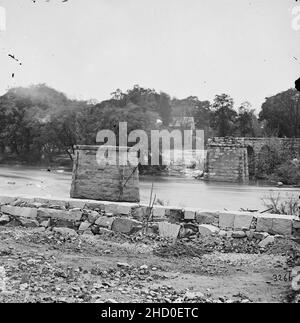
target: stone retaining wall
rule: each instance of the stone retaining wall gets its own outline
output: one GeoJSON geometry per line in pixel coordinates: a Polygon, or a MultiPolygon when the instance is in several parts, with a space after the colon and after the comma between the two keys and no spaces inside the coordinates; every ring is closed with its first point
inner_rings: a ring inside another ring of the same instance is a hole
{"type": "MultiPolygon", "coordinates": [[[[0,196],[0,225],[18,225],[26,227],[41,227],[56,230],[66,230],[75,234],[96,234],[103,230],[110,230],[126,234],[132,234],[141,230],[144,226],[146,216],[149,210],[147,205],[132,203],[119,203],[102,201],[70,199],[64,200],[54,200],[39,198],[5,197],[0,196]]],[[[291,236],[300,237],[300,221],[298,217],[285,215],[263,214],[243,212],[216,211],[187,208],[183,209],[172,207],[154,206],[153,211],[153,219],[149,226],[151,234],[159,234],[163,237],[170,238],[184,237],[197,233],[204,235],[217,234],[235,238],[252,238],[271,241],[275,236],[291,236]]]]}

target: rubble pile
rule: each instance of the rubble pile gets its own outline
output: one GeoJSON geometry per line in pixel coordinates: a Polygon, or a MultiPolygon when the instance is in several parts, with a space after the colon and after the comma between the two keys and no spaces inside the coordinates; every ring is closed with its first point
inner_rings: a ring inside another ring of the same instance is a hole
{"type": "Polygon", "coordinates": [[[200,257],[204,254],[215,252],[245,254],[269,254],[286,255],[291,248],[295,248],[297,244],[288,238],[280,237],[276,238],[271,244],[266,245],[262,245],[260,239],[250,238],[236,238],[216,235],[204,236],[199,235],[187,242],[185,238],[175,242],[162,242],[158,247],[154,249],[154,253],[159,256],[167,258],[176,257],[200,257]]]}
{"type": "Polygon", "coordinates": [[[66,238],[76,239],[78,235],[93,236],[97,235],[103,238],[113,239],[117,242],[127,241],[134,242],[141,242],[150,245],[166,241],[166,246],[161,246],[157,252],[168,256],[172,255],[176,256],[189,255],[200,256],[205,252],[218,251],[227,253],[231,252],[240,253],[258,253],[267,252],[271,247],[280,245],[279,251],[290,243],[286,243],[286,237],[299,236],[300,221],[296,217],[265,214],[261,215],[245,212],[217,212],[186,209],[156,207],[152,209],[148,207],[130,203],[118,203],[99,201],[75,200],[52,200],[37,198],[32,199],[8,197],[0,197],[0,226],[19,226],[27,228],[36,228],[42,231],[47,230],[66,238]],[[185,243],[175,247],[171,244],[179,239],[185,243]]]}
{"type": "MultiPolygon", "coordinates": [[[[169,278],[159,266],[141,264],[139,265],[122,262],[117,262],[112,266],[103,266],[103,263],[99,264],[87,263],[85,267],[76,262],[60,261],[60,253],[68,251],[74,254],[79,252],[83,255],[91,254],[95,248],[88,246],[83,236],[74,237],[55,232],[32,229],[21,229],[9,228],[0,231],[1,244],[0,249],[0,259],[4,265],[0,267],[0,281],[1,285],[0,296],[0,302],[69,303],[115,303],[123,299],[132,302],[159,303],[181,303],[185,302],[196,303],[247,303],[252,301],[242,295],[238,295],[234,298],[224,297],[214,298],[209,292],[203,293],[197,292],[190,288],[184,289],[177,289],[163,282],[169,278]],[[49,252],[55,245],[58,253],[49,252]],[[40,247],[36,249],[27,248],[29,245],[40,247]],[[45,253],[40,250],[44,246],[48,249],[45,253]],[[11,241],[15,241],[15,246],[11,246],[11,241]],[[24,246],[23,251],[18,248],[24,246]]],[[[98,249],[94,254],[98,255],[114,253],[109,250],[98,249]]]]}
{"type": "MultiPolygon", "coordinates": [[[[63,228],[25,228],[8,226],[0,228],[0,254],[1,264],[0,277],[5,284],[5,291],[0,292],[0,302],[17,302],[100,303],[104,302],[113,303],[123,301],[157,303],[247,303],[252,302],[251,297],[238,294],[234,297],[225,293],[217,297],[212,295],[210,291],[205,288],[200,292],[190,287],[186,288],[181,284],[176,287],[170,280],[180,276],[178,272],[168,273],[175,269],[171,264],[182,263],[181,271],[188,274],[192,273],[216,277],[220,275],[229,275],[237,270],[234,259],[232,263],[227,263],[226,253],[238,251],[252,253],[250,248],[247,252],[245,245],[247,237],[242,239],[221,236],[217,233],[207,236],[203,236],[199,233],[175,241],[169,238],[163,238],[153,234],[143,234],[139,232],[132,235],[128,235],[106,230],[97,235],[79,234],[73,229],[63,228]],[[216,252],[224,252],[225,260],[221,261],[216,258],[206,258],[216,252]],[[152,247],[147,249],[145,255],[139,253],[139,245],[152,247]],[[125,249],[127,245],[131,246],[132,257],[125,249]],[[226,249],[226,243],[230,243],[231,247],[226,249]],[[206,259],[211,259],[208,264],[206,259]]],[[[273,251],[281,255],[289,248],[295,247],[292,241],[287,240],[277,240],[271,245],[263,250],[257,245],[255,252],[263,253],[262,258],[273,251]],[[287,243],[288,247],[282,248],[287,243]]],[[[290,250],[290,266],[295,266],[298,255],[293,257],[290,250]]],[[[248,266],[240,262],[238,266],[248,266]]],[[[277,257],[272,254],[270,259],[277,257]]]]}

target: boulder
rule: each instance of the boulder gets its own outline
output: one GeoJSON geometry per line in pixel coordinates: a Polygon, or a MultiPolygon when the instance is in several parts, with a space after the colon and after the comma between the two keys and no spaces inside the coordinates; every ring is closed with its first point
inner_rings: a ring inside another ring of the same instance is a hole
{"type": "Polygon", "coordinates": [[[252,222],[254,218],[254,215],[250,213],[242,213],[242,212],[235,215],[234,224],[234,230],[238,231],[241,230],[250,230],[252,222]]]}
{"type": "Polygon", "coordinates": [[[247,236],[246,233],[247,232],[241,231],[234,231],[232,234],[232,238],[239,239],[245,238],[247,236]]]}
{"type": "Polygon", "coordinates": [[[113,213],[115,215],[127,215],[127,216],[131,215],[132,210],[138,207],[138,205],[137,204],[122,202],[124,203],[110,203],[104,204],[104,206],[105,212],[109,213],[113,213]]]}
{"type": "Polygon", "coordinates": [[[19,217],[18,220],[18,221],[23,227],[30,228],[35,228],[39,227],[39,223],[38,221],[34,219],[28,218],[19,217]]]}
{"type": "Polygon", "coordinates": [[[112,226],[112,230],[118,232],[126,234],[132,234],[142,229],[142,223],[133,219],[127,218],[116,218],[113,222],[112,226]]]}
{"type": "Polygon", "coordinates": [[[96,220],[95,225],[100,226],[98,227],[106,228],[110,230],[112,229],[112,226],[115,220],[115,217],[110,217],[102,216],[100,217],[96,220]]]}
{"type": "Polygon", "coordinates": [[[185,209],[184,214],[184,219],[187,220],[195,220],[196,216],[196,211],[187,209],[185,209]]]}
{"type": "Polygon", "coordinates": [[[275,239],[275,237],[273,236],[269,236],[267,237],[259,243],[259,247],[265,248],[266,247],[270,244],[274,243],[275,239]]]}
{"type": "Polygon", "coordinates": [[[274,234],[282,235],[287,236],[292,236],[293,220],[289,218],[274,218],[273,221],[273,225],[272,230],[274,234]]]}
{"type": "Polygon", "coordinates": [[[0,216],[0,225],[5,225],[9,223],[10,222],[10,218],[9,216],[4,214],[5,215],[0,216]]]}
{"type": "Polygon", "coordinates": [[[199,234],[202,236],[207,236],[215,234],[217,234],[221,231],[220,230],[219,228],[212,225],[209,225],[203,224],[198,226],[199,230],[199,234]]]}
{"type": "Polygon", "coordinates": [[[266,215],[259,215],[258,218],[257,224],[256,231],[267,232],[272,234],[276,234],[289,236],[292,235],[293,223],[294,219],[295,221],[295,216],[283,215],[277,215],[270,214],[266,215]]]}
{"type": "Polygon", "coordinates": [[[161,206],[154,206],[153,209],[153,218],[156,219],[164,219],[166,216],[166,211],[165,207],[161,206]]]}
{"type": "Polygon", "coordinates": [[[1,212],[7,214],[17,217],[33,218],[33,219],[37,217],[37,209],[33,208],[23,207],[19,207],[6,205],[1,207],[1,212]]]}
{"type": "Polygon", "coordinates": [[[118,262],[117,265],[117,267],[125,269],[126,268],[130,268],[131,267],[128,263],[124,263],[118,262]]]}
{"type": "Polygon", "coordinates": [[[94,234],[91,228],[89,229],[88,229],[83,232],[82,233],[83,236],[94,236],[94,234]]]}
{"type": "Polygon", "coordinates": [[[259,232],[263,232],[272,233],[273,221],[273,216],[263,215],[259,215],[257,221],[256,231],[259,232]]]}
{"type": "Polygon", "coordinates": [[[179,233],[179,237],[182,238],[188,237],[194,235],[199,232],[198,226],[193,224],[184,224],[181,228],[179,233]]]}
{"type": "Polygon", "coordinates": [[[85,232],[86,231],[90,228],[92,224],[90,222],[86,221],[84,222],[82,222],[79,227],[78,231],[81,233],[85,232]]]}
{"type": "Polygon", "coordinates": [[[86,204],[86,201],[82,200],[69,200],[68,202],[70,210],[71,209],[77,208],[81,209],[84,209],[86,204]]]}
{"type": "Polygon", "coordinates": [[[181,226],[179,225],[166,222],[161,222],[157,225],[159,225],[159,235],[164,238],[168,238],[177,239],[181,226]]]}
{"type": "Polygon", "coordinates": [[[217,212],[203,211],[197,211],[196,214],[196,219],[197,223],[202,224],[214,224],[218,225],[219,223],[219,215],[217,212]]]}
{"type": "Polygon", "coordinates": [[[48,220],[42,221],[40,225],[45,228],[47,228],[51,226],[51,221],[49,218],[48,220]]]}
{"type": "Polygon", "coordinates": [[[88,215],[88,221],[92,224],[93,224],[99,219],[101,215],[98,212],[94,211],[90,211],[90,213],[88,215]]]}
{"type": "Polygon", "coordinates": [[[257,240],[263,240],[265,239],[270,235],[266,232],[254,232],[253,234],[253,238],[257,240]]]}
{"type": "Polygon", "coordinates": [[[63,220],[73,222],[80,221],[83,213],[80,210],[76,209],[75,211],[73,210],[68,211],[64,210],[58,210],[46,208],[42,208],[38,209],[37,214],[39,219],[47,219],[51,218],[52,219],[63,220]]]}
{"type": "Polygon", "coordinates": [[[235,217],[237,215],[227,212],[221,212],[219,216],[219,227],[222,229],[226,230],[230,229],[234,229],[234,225],[235,217]]]}

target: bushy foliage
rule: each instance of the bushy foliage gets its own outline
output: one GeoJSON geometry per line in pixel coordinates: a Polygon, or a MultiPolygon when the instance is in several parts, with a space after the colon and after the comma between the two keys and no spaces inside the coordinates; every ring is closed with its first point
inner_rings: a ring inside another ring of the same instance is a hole
{"type": "Polygon", "coordinates": [[[42,84],[25,88],[13,88],[0,98],[0,150],[1,154],[20,162],[34,163],[42,161],[50,164],[54,157],[60,154],[68,156],[71,161],[74,151],[74,145],[81,144],[96,144],[96,137],[99,130],[109,129],[115,132],[117,139],[119,122],[128,122],[128,134],[131,130],[142,129],[148,132],[156,127],[157,118],[168,124],[170,116],[170,98],[164,93],[157,93],[153,90],[140,88],[136,86],[125,94],[118,90],[112,94],[112,99],[95,104],[84,101],[70,100],[63,94],[42,84]]]}
{"type": "Polygon", "coordinates": [[[269,213],[275,214],[292,215],[298,215],[298,204],[299,200],[297,195],[289,194],[284,197],[282,195],[273,193],[268,196],[263,198],[263,202],[267,209],[269,213]]]}
{"type": "Polygon", "coordinates": [[[262,105],[262,109],[259,115],[261,121],[266,121],[265,131],[266,135],[272,135],[280,137],[300,137],[300,97],[298,92],[294,88],[275,95],[266,99],[265,103],[262,105]]]}
{"type": "Polygon", "coordinates": [[[299,162],[291,161],[286,161],[286,162],[278,166],[274,171],[271,178],[276,181],[280,181],[287,185],[300,185],[300,164],[299,162]]]}

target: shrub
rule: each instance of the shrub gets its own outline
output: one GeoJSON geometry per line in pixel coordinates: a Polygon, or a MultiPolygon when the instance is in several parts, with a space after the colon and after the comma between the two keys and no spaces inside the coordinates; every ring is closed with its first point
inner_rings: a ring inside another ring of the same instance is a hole
{"type": "Polygon", "coordinates": [[[291,161],[287,161],[284,163],[280,165],[275,168],[274,173],[271,177],[272,180],[280,181],[288,185],[296,185],[300,184],[300,163],[295,160],[291,161]]]}
{"type": "Polygon", "coordinates": [[[263,201],[265,206],[266,206],[269,211],[269,213],[277,214],[294,215],[298,215],[298,197],[293,194],[287,194],[285,198],[281,197],[280,193],[276,195],[272,192],[269,196],[262,198],[263,201]]]}

